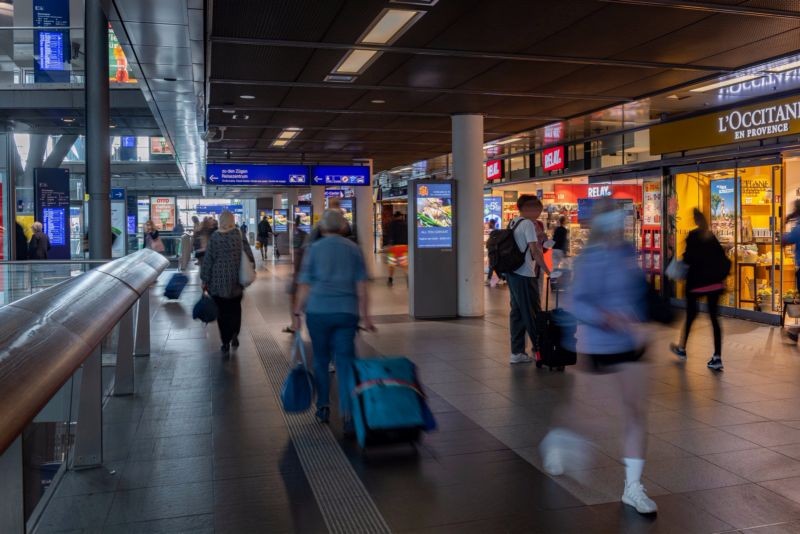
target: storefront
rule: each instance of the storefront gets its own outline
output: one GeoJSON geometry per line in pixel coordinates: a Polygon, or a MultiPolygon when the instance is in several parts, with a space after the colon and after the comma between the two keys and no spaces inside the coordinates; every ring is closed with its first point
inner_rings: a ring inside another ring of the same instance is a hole
{"type": "MultiPolygon", "coordinates": [[[[721,303],[725,314],[774,323],[778,322],[786,298],[790,298],[795,290],[794,274],[796,267],[793,248],[781,246],[781,234],[787,230],[786,217],[792,210],[795,199],[800,198],[800,166],[791,152],[800,131],[800,97],[791,97],[717,112],[653,127],[651,131],[652,153],[671,154],[684,159],[694,151],[703,151],[692,165],[666,167],[665,193],[668,200],[665,230],[667,237],[666,257],[683,255],[686,235],[694,228],[692,213],[696,207],[709,219],[712,232],[717,236],[732,263],[732,268],[726,283],[727,290],[721,303]],[[748,152],[753,155],[746,157],[740,155],[748,152]]],[[[674,297],[685,298],[685,285],[679,281],[674,288],[674,297]]]]}

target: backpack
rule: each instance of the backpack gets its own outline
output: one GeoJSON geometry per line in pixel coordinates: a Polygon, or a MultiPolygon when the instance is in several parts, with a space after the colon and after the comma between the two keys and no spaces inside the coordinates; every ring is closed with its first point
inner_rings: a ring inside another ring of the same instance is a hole
{"type": "Polygon", "coordinates": [[[504,274],[513,272],[520,268],[525,262],[525,257],[528,252],[527,245],[524,251],[520,251],[514,236],[514,232],[516,228],[523,219],[519,219],[516,224],[510,223],[507,229],[496,230],[491,233],[487,241],[487,248],[490,268],[494,270],[498,273],[504,274]]]}

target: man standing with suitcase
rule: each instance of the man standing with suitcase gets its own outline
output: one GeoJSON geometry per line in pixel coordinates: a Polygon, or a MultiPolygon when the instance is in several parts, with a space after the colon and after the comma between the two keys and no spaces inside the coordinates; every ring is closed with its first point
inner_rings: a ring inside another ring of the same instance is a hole
{"type": "Polygon", "coordinates": [[[525,352],[525,338],[526,332],[531,339],[534,353],[538,353],[540,334],[537,329],[536,315],[541,313],[540,297],[535,269],[538,265],[540,275],[545,272],[549,277],[550,271],[545,262],[542,247],[539,242],[534,222],[541,214],[543,207],[541,200],[534,195],[521,195],[517,202],[520,215],[512,221],[509,227],[512,231],[518,249],[524,253],[524,261],[520,267],[506,274],[511,300],[510,323],[511,351],[510,364],[529,363],[534,359],[525,352]]]}

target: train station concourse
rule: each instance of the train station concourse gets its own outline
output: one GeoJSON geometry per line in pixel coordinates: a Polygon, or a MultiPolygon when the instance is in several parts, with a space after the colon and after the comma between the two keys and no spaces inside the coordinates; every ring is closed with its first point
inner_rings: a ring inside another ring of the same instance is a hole
{"type": "Polygon", "coordinates": [[[800,2],[772,0],[0,0],[0,534],[103,533],[563,533],[800,534],[800,2]]]}

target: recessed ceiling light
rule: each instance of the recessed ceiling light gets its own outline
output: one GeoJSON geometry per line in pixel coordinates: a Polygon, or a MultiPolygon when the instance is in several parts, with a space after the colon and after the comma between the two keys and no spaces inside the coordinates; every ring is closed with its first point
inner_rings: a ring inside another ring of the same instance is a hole
{"type": "Polygon", "coordinates": [[[331,74],[324,77],[324,81],[328,82],[343,83],[352,83],[357,77],[349,75],[343,75],[331,74]]]}
{"type": "Polygon", "coordinates": [[[385,104],[386,102],[385,100],[381,99],[375,99],[371,100],[371,103],[376,104],[385,104]]]}
{"type": "Polygon", "coordinates": [[[689,91],[696,92],[707,92],[716,89],[722,88],[744,82],[763,77],[764,73],[760,73],[756,74],[749,74],[740,76],[692,89],[689,91]]]}
{"type": "Polygon", "coordinates": [[[246,100],[251,100],[255,99],[255,96],[253,95],[240,95],[240,98],[246,100]]]}
{"type": "Polygon", "coordinates": [[[348,51],[340,62],[332,71],[337,74],[360,74],[371,62],[379,52],[373,50],[357,49],[353,49],[348,51]]]}
{"type": "Polygon", "coordinates": [[[496,145],[503,145],[519,141],[523,140],[522,139],[517,137],[518,138],[513,138],[501,141],[496,142],[496,145]]]}
{"type": "Polygon", "coordinates": [[[387,8],[385,8],[373,22],[358,43],[382,45],[390,44],[397,40],[400,36],[412,26],[415,21],[421,17],[424,13],[423,11],[387,8]]]}
{"type": "Polygon", "coordinates": [[[800,68],[800,61],[794,61],[789,63],[788,63],[767,69],[771,72],[784,72],[795,69],[800,68]]]}
{"type": "Polygon", "coordinates": [[[272,142],[272,146],[275,147],[280,147],[282,148],[289,144],[289,140],[281,139],[277,139],[272,142]]]}
{"type": "Polygon", "coordinates": [[[222,112],[226,114],[235,114],[236,112],[236,110],[234,109],[222,109],[222,112]]]}
{"type": "Polygon", "coordinates": [[[234,114],[232,118],[235,120],[249,120],[249,115],[245,114],[234,114]]]}
{"type": "Polygon", "coordinates": [[[63,117],[62,120],[63,122],[68,123],[72,123],[76,120],[73,118],[67,117],[63,117]]]}

